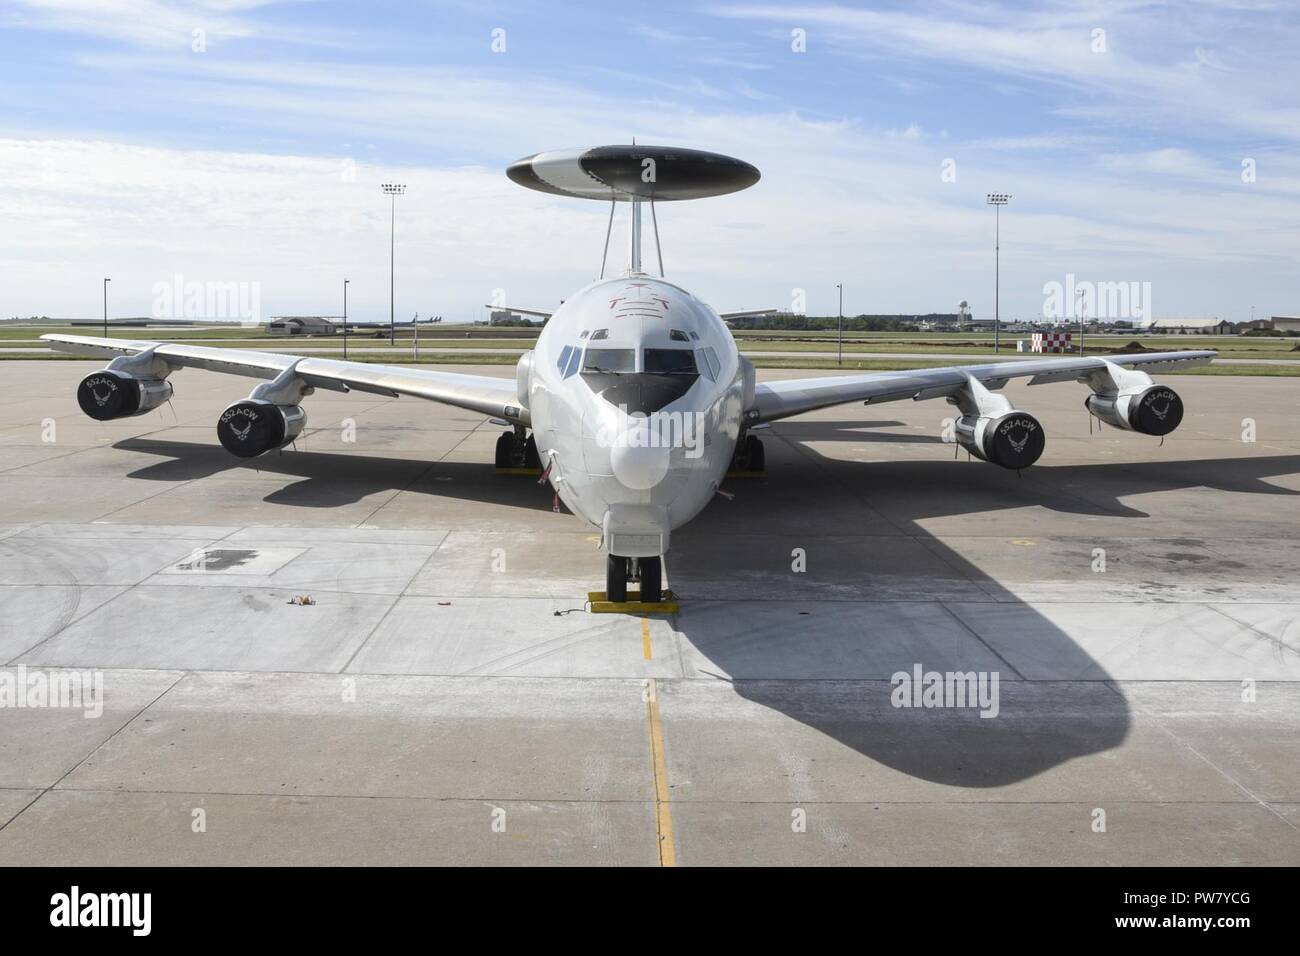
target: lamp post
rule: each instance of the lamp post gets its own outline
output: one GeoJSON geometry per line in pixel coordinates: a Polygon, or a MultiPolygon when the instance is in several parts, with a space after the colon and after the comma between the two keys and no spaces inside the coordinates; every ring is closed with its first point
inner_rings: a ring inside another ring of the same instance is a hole
{"type": "Polygon", "coordinates": [[[382,191],[390,196],[390,346],[395,345],[394,289],[395,291],[394,272],[395,232],[395,200],[398,195],[404,194],[406,186],[402,184],[385,183],[381,185],[382,191]]]}
{"type": "Polygon", "coordinates": [[[1086,309],[1085,289],[1080,289],[1075,293],[1079,303],[1078,309],[1079,315],[1080,332],[1079,353],[1081,357],[1084,354],[1086,309]]]}
{"type": "Polygon", "coordinates": [[[1000,207],[1007,204],[1011,198],[1010,194],[994,193],[988,193],[986,203],[994,206],[995,210],[995,340],[994,345],[996,353],[1000,351],[1000,237],[1000,207]]]}
{"type": "Polygon", "coordinates": [[[344,278],[343,285],[343,331],[344,343],[343,354],[344,360],[347,360],[348,326],[347,299],[348,284],[350,280],[344,278]]]}
{"type": "Polygon", "coordinates": [[[839,293],[839,300],[837,324],[837,364],[842,366],[842,331],[843,309],[842,301],[843,297],[843,285],[841,283],[836,285],[839,293]]]}
{"type": "Polygon", "coordinates": [[[107,304],[107,289],[108,283],[112,280],[109,278],[103,278],[103,333],[105,338],[109,336],[108,329],[107,304]]]}

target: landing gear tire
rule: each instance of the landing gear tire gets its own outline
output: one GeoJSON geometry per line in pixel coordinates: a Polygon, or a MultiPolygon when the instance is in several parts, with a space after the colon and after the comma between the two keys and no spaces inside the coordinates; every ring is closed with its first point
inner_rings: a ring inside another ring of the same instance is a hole
{"type": "Polygon", "coordinates": [[[761,473],[765,471],[765,457],[763,443],[755,436],[747,433],[737,444],[729,471],[739,473],[761,473]]]}
{"type": "Polygon", "coordinates": [[[541,463],[535,438],[531,434],[524,438],[521,429],[502,432],[497,441],[494,460],[496,469],[541,469],[541,463]]]}
{"type": "Polygon", "coordinates": [[[524,467],[531,469],[541,469],[541,464],[540,457],[537,448],[535,437],[530,434],[526,440],[524,447],[524,467]]]}
{"type": "Polygon", "coordinates": [[[610,554],[607,559],[607,575],[606,598],[609,602],[623,603],[627,601],[627,589],[629,574],[629,560],[624,557],[617,556],[610,554]]]}
{"type": "Polygon", "coordinates": [[[638,559],[638,564],[640,575],[640,601],[645,602],[660,602],[662,594],[662,561],[660,557],[646,557],[638,559]]]}
{"type": "Polygon", "coordinates": [[[500,469],[507,469],[512,467],[512,460],[514,449],[514,438],[512,432],[503,432],[498,438],[495,450],[495,468],[500,469]]]}

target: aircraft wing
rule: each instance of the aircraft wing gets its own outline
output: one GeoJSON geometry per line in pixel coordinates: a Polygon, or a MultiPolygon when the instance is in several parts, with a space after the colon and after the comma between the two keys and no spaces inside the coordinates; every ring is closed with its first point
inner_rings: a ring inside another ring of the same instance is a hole
{"type": "Polygon", "coordinates": [[[753,405],[746,412],[746,425],[781,419],[819,408],[858,401],[874,404],[905,399],[920,400],[951,396],[966,386],[969,376],[991,390],[1002,388],[1011,378],[1029,378],[1030,385],[1073,380],[1085,381],[1093,375],[1107,372],[1108,364],[1150,372],[1207,365],[1218,353],[1206,350],[1015,361],[977,365],[868,373],[855,375],[796,379],[756,384],[753,405]]]}
{"type": "Polygon", "coordinates": [[[504,311],[521,315],[528,315],[540,317],[548,319],[554,314],[554,310],[549,311],[543,310],[529,309],[517,307],[496,306],[492,305],[486,305],[483,307],[496,311],[504,311]]]}
{"type": "Polygon", "coordinates": [[[435,401],[525,425],[531,424],[527,410],[520,407],[515,379],[319,358],[295,356],[288,354],[181,344],[57,334],[41,336],[53,349],[74,354],[109,358],[138,355],[152,349],[152,356],[174,368],[196,368],[271,381],[291,367],[306,386],[344,392],[356,391],[395,397],[406,395],[435,401]]]}

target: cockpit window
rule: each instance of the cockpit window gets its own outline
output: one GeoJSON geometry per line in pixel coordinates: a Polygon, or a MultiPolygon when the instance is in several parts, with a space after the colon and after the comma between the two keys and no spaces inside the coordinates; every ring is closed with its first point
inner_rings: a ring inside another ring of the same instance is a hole
{"type": "Polygon", "coordinates": [[[687,375],[694,376],[698,374],[693,351],[689,349],[670,349],[646,348],[644,354],[644,371],[648,373],[670,375],[687,375]]]}
{"type": "Polygon", "coordinates": [[[685,331],[677,329],[672,329],[670,332],[670,339],[673,341],[681,341],[683,342],[690,341],[685,331]]]}
{"type": "Polygon", "coordinates": [[[608,329],[598,329],[592,333],[590,337],[592,341],[608,339],[608,329]]]}
{"type": "Polygon", "coordinates": [[[716,380],[721,371],[721,365],[714,348],[709,345],[701,350],[704,358],[712,373],[712,378],[716,380]]]}
{"type": "MultiPolygon", "coordinates": [[[[589,347],[586,352],[582,372],[630,373],[635,371],[635,350],[628,349],[595,348],[589,347]]],[[[598,336],[592,335],[593,340],[598,336]]]]}

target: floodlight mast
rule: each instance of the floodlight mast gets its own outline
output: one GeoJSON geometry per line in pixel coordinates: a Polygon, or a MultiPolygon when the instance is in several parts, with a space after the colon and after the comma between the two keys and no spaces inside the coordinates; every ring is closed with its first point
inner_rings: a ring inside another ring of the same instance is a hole
{"type": "Polygon", "coordinates": [[[395,252],[395,202],[396,196],[404,194],[406,186],[402,184],[384,183],[381,187],[382,192],[390,196],[390,346],[395,345],[395,282],[394,278],[395,252]]]}
{"type": "Polygon", "coordinates": [[[1012,195],[999,193],[988,193],[986,203],[994,206],[995,210],[995,338],[994,346],[997,354],[1000,350],[1000,208],[1008,203],[1012,195]]]}

